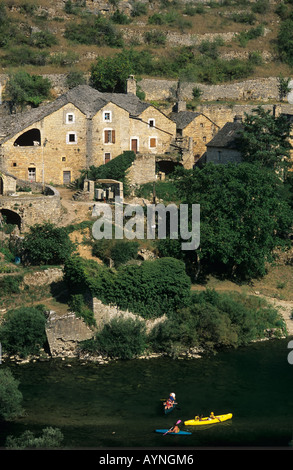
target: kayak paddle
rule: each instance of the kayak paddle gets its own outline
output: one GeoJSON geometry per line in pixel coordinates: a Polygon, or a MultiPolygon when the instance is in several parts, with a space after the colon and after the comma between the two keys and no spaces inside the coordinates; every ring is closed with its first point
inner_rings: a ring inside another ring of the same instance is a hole
{"type": "MultiPolygon", "coordinates": [[[[170,429],[172,429],[172,427],[165,433],[164,432],[163,436],[167,434],[168,432],[169,434],[170,429]]],[[[181,424],[181,420],[178,420],[175,425],[179,424],[180,422],[181,424]]]]}

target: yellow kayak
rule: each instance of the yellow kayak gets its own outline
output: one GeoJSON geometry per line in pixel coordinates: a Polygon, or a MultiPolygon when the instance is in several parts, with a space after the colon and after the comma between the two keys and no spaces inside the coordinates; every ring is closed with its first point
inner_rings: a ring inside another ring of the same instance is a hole
{"type": "Polygon", "coordinates": [[[199,419],[199,417],[197,417],[194,419],[184,421],[184,425],[206,425],[218,423],[231,419],[233,415],[231,414],[233,413],[227,413],[229,414],[218,415],[213,418],[207,417],[206,417],[199,419]]]}

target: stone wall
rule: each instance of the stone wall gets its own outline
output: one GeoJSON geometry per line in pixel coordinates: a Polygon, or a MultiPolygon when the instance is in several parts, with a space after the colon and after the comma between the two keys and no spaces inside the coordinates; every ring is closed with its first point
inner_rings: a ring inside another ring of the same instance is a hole
{"type": "MultiPolygon", "coordinates": [[[[202,92],[201,101],[228,100],[234,101],[253,100],[257,100],[265,102],[270,100],[279,101],[278,81],[278,77],[269,77],[260,79],[248,80],[230,83],[226,83],[221,85],[208,85],[200,83],[182,83],[180,89],[182,94],[180,99],[189,100],[193,99],[192,92],[194,87],[198,87],[202,92]]],[[[145,100],[158,100],[175,99],[175,93],[177,89],[177,80],[142,79],[139,83],[141,89],[145,94],[145,100]]]]}
{"type": "Polygon", "coordinates": [[[156,177],[156,156],[153,154],[137,154],[136,158],[127,172],[127,176],[129,181],[131,185],[140,185],[149,182],[155,181],[156,177]]]}
{"type": "Polygon", "coordinates": [[[52,357],[75,357],[77,354],[77,348],[80,341],[92,338],[94,331],[89,328],[81,318],[76,317],[75,312],[70,312],[64,315],[59,315],[53,311],[48,312],[48,317],[46,325],[46,333],[50,351],[52,357]]]}
{"type": "Polygon", "coordinates": [[[124,311],[120,310],[117,306],[113,305],[114,306],[103,304],[100,300],[96,298],[92,298],[92,307],[97,325],[98,329],[102,329],[105,324],[110,322],[113,319],[119,317],[126,318],[139,319],[143,322],[145,322],[147,331],[148,332],[158,323],[166,320],[166,316],[163,316],[154,320],[145,320],[141,317],[128,311],[124,311]]]}
{"type": "Polygon", "coordinates": [[[50,187],[51,195],[36,194],[34,195],[27,195],[27,193],[18,193],[18,196],[0,196],[0,211],[4,209],[11,211],[19,215],[21,222],[21,231],[24,232],[32,225],[45,222],[58,223],[61,215],[61,206],[60,195],[58,191],[50,187]]]}

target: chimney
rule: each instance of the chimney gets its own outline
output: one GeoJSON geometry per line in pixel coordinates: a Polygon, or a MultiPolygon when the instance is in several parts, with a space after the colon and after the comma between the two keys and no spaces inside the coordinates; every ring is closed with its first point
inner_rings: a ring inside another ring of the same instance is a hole
{"type": "Polygon", "coordinates": [[[127,94],[131,94],[129,93],[136,95],[136,79],[135,81],[134,75],[130,75],[127,80],[127,94]]]}

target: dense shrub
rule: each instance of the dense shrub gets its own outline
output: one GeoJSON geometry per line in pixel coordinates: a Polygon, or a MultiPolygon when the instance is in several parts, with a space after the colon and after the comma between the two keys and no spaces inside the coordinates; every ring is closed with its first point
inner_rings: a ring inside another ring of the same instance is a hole
{"type": "Polygon", "coordinates": [[[45,327],[46,319],[44,313],[44,309],[41,305],[36,307],[21,307],[17,309],[6,312],[0,327],[0,339],[4,351],[11,354],[17,354],[22,357],[26,357],[31,354],[38,354],[40,349],[44,346],[46,340],[45,327]]]}
{"type": "Polygon", "coordinates": [[[106,304],[114,304],[124,310],[129,310],[146,318],[155,318],[165,314],[169,315],[173,311],[188,305],[190,298],[190,280],[185,271],[184,262],[171,258],[164,258],[151,261],[145,261],[140,265],[120,266],[115,272],[92,261],[84,260],[78,257],[72,257],[66,261],[64,269],[65,279],[72,293],[81,293],[88,289],[96,297],[106,304]]]}
{"type": "Polygon", "coordinates": [[[105,262],[109,259],[113,260],[115,267],[117,267],[133,259],[137,258],[139,244],[137,241],[123,240],[115,240],[117,239],[110,240],[106,239],[96,240],[93,246],[93,255],[98,257],[105,262]]]}
{"type": "Polygon", "coordinates": [[[50,98],[51,83],[48,79],[38,75],[32,75],[22,70],[17,71],[17,72],[10,74],[9,79],[6,86],[6,95],[9,99],[13,107],[17,107],[19,106],[22,108],[28,104],[35,107],[42,103],[46,99],[50,98]]]}
{"type": "Polygon", "coordinates": [[[62,264],[68,256],[70,256],[74,249],[74,245],[71,241],[65,228],[61,227],[56,227],[50,223],[44,223],[43,225],[39,224],[30,227],[30,231],[24,236],[23,245],[23,256],[26,262],[33,265],[51,264],[62,264]]]}
{"type": "Polygon", "coordinates": [[[47,427],[42,430],[42,434],[40,436],[36,437],[33,432],[28,430],[18,437],[8,436],[6,440],[6,447],[9,449],[19,449],[40,448],[44,449],[55,448],[60,447],[63,440],[63,435],[60,429],[51,427],[47,427]]]}
{"type": "Polygon", "coordinates": [[[116,157],[112,160],[105,164],[98,167],[92,166],[87,170],[81,171],[81,176],[78,182],[80,186],[86,175],[90,179],[94,180],[101,179],[113,179],[122,182],[124,187],[124,193],[127,193],[128,188],[127,175],[127,171],[136,157],[134,151],[125,151],[116,157]]]}
{"type": "Polygon", "coordinates": [[[23,275],[15,275],[11,276],[4,276],[0,278],[0,295],[3,295],[1,296],[17,293],[21,292],[20,291],[20,286],[23,280],[23,275]]]}
{"type": "Polygon", "coordinates": [[[157,352],[166,352],[173,356],[190,347],[199,346],[206,351],[215,351],[225,347],[238,347],[247,344],[253,340],[266,337],[266,329],[276,329],[276,334],[282,335],[285,330],[285,324],[278,311],[261,299],[254,296],[233,293],[218,293],[213,290],[207,290],[199,293],[193,293],[191,303],[189,307],[177,311],[170,315],[166,322],[158,324],[151,332],[148,340],[152,349],[157,352]]]}
{"type": "Polygon", "coordinates": [[[122,36],[113,23],[107,19],[101,16],[96,17],[92,16],[79,23],[73,22],[68,25],[64,34],[65,38],[78,43],[82,44],[102,46],[105,45],[112,47],[121,47],[123,44],[122,36]]]}
{"type": "Polygon", "coordinates": [[[144,323],[137,319],[127,318],[114,318],[111,322],[105,324],[101,332],[97,333],[94,340],[87,340],[81,343],[81,348],[84,350],[95,353],[100,353],[112,357],[117,357],[121,359],[131,359],[143,353],[146,347],[146,329],[144,323]]]}

